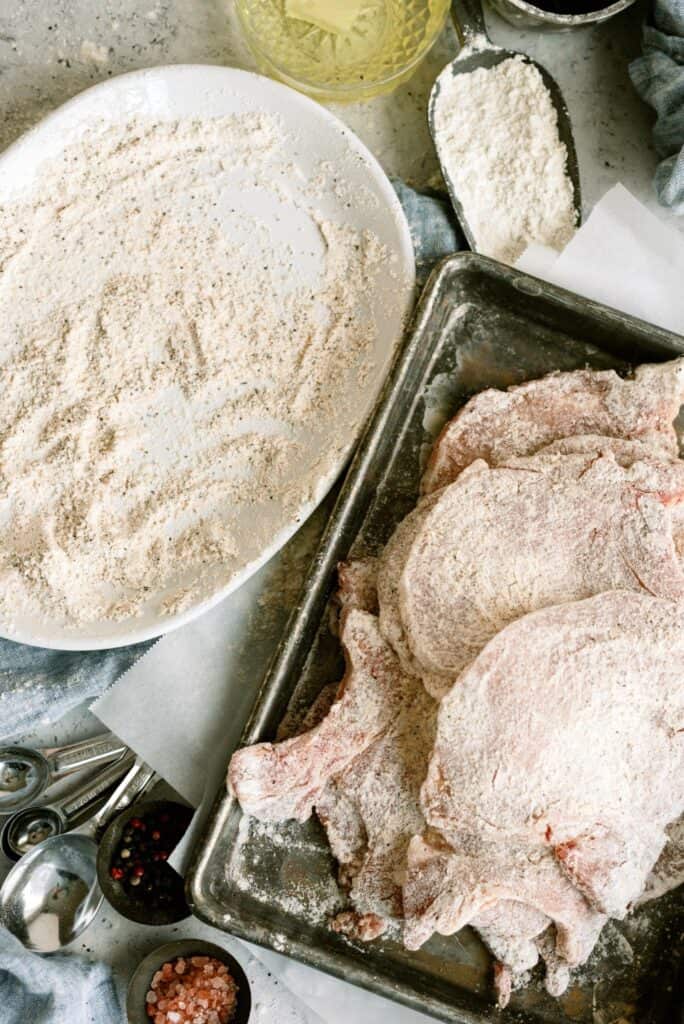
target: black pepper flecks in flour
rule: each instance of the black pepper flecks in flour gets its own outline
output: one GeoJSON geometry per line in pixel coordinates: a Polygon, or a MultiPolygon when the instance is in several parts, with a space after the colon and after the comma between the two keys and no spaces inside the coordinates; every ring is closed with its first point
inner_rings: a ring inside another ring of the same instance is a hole
{"type": "Polygon", "coordinates": [[[154,596],[157,611],[173,613],[231,581],[318,492],[319,481],[331,472],[349,438],[349,388],[362,388],[370,369],[376,328],[367,306],[376,271],[389,256],[374,236],[317,218],[312,197],[288,190],[289,144],[277,119],[254,114],[205,121],[137,122],[91,131],[41,168],[35,182],[13,202],[0,207],[0,316],[4,328],[0,361],[0,615],[9,623],[19,610],[70,626],[137,615],[154,596]],[[323,256],[316,286],[301,271],[294,246],[272,237],[259,206],[294,203],[314,228],[323,256]],[[225,208],[237,182],[241,211],[225,208]],[[329,428],[338,414],[345,429],[329,428]],[[220,188],[230,176],[232,191],[220,188]]]}

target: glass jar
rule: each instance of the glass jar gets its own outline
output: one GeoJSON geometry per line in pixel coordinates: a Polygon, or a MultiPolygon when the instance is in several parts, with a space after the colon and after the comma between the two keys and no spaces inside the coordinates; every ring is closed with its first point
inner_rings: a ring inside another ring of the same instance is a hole
{"type": "Polygon", "coordinates": [[[349,30],[333,32],[314,23],[286,14],[286,0],[236,0],[236,7],[248,42],[263,72],[319,99],[346,101],[362,99],[390,91],[410,76],[431,47],[443,27],[450,4],[448,0],[363,0],[349,30]]]}

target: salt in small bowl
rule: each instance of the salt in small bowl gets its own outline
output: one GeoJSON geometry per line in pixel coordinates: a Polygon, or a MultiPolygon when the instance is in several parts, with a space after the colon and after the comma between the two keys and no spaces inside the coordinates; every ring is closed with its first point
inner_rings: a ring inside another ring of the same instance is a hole
{"type": "Polygon", "coordinates": [[[251,992],[249,983],[243,968],[233,956],[220,946],[198,939],[188,939],[175,941],[160,946],[143,959],[132,976],[128,989],[126,1007],[128,1024],[150,1024],[151,1018],[147,1015],[146,997],[155,973],[162,968],[163,964],[181,957],[204,956],[212,957],[223,963],[228,969],[238,987],[237,1006],[229,1024],[247,1024],[251,1016],[251,992]]]}

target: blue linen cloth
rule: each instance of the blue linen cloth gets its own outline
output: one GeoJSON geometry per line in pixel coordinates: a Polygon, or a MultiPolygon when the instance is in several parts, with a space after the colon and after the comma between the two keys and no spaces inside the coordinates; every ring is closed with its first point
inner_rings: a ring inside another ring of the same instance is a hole
{"type": "Polygon", "coordinates": [[[101,962],[91,963],[74,954],[43,956],[29,952],[8,932],[0,926],[0,1019],[3,1024],[123,1024],[124,1019],[115,988],[110,968],[101,962]]]}
{"type": "MultiPolygon", "coordinates": [[[[86,700],[98,696],[138,659],[149,647],[153,641],[106,651],[82,652],[62,652],[22,645],[0,638],[0,741],[17,738],[41,725],[50,724],[86,700]]],[[[421,287],[435,263],[445,256],[465,246],[456,224],[449,201],[437,192],[420,193],[400,181],[393,181],[394,186],[407,217],[416,255],[417,282],[421,287]]]]}
{"type": "Polygon", "coordinates": [[[659,202],[678,214],[684,214],[684,0],[655,0],[652,21],[643,27],[643,55],[630,64],[629,73],[635,88],[644,101],[655,109],[657,116],[653,136],[656,152],[662,158],[655,175],[654,183],[659,202]]]}

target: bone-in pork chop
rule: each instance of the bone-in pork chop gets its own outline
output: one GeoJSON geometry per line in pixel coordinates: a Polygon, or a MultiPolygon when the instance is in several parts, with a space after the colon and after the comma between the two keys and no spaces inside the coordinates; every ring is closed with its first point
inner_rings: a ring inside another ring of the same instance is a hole
{"type": "Polygon", "coordinates": [[[492,637],[509,622],[541,607],[585,598],[611,589],[641,590],[675,600],[684,599],[684,575],[674,543],[672,507],[684,500],[684,461],[647,458],[622,467],[611,453],[544,451],[491,469],[483,460],[471,465],[455,482],[444,489],[418,529],[405,562],[399,588],[401,622],[414,662],[418,664],[430,693],[440,697],[492,637]]]}
{"type": "Polygon", "coordinates": [[[673,423],[684,400],[684,358],[662,364],[639,366],[632,379],[623,379],[613,371],[581,370],[555,374],[501,391],[490,389],[475,395],[444,428],[434,447],[422,481],[422,493],[429,493],[452,482],[465,467],[480,458],[495,466],[514,456],[533,454],[556,439],[579,434],[596,434],[642,440],[655,450],[673,456],[677,454],[677,441],[673,423]]]}
{"type": "Polygon", "coordinates": [[[434,931],[450,935],[503,899],[522,901],[551,919],[555,926],[555,955],[570,967],[585,961],[607,916],[622,917],[637,898],[665,843],[665,830],[684,810],[684,685],[681,668],[684,651],[684,606],[644,594],[617,591],[535,612],[509,625],[489,643],[440,705],[436,742],[420,800],[428,828],[409,845],[407,881],[404,890],[406,946],[417,949],[434,931]]]}
{"type": "Polygon", "coordinates": [[[228,773],[228,785],[246,812],[263,820],[307,819],[329,780],[344,770],[377,739],[383,735],[412,695],[416,682],[405,677],[393,652],[381,636],[374,616],[352,608],[342,615],[341,634],[347,666],[336,700],[320,723],[306,732],[277,744],[262,743],[236,751],[231,760],[228,773]]]}
{"type": "Polygon", "coordinates": [[[407,679],[404,688],[406,698],[390,727],[342,773],[333,779],[316,803],[316,812],[325,829],[334,855],[340,864],[340,878],[347,888],[356,913],[353,917],[345,916],[344,921],[355,921],[357,914],[364,918],[372,915],[383,920],[402,918],[401,892],[405,873],[407,847],[412,835],[422,830],[424,824],[419,798],[434,740],[437,707],[418,679],[407,679]]]}
{"type": "Polygon", "coordinates": [[[317,724],[300,735],[277,744],[260,744],[235,752],[229,770],[229,784],[245,811],[264,820],[306,819],[314,808],[327,832],[334,855],[341,864],[341,880],[348,889],[356,912],[342,915],[337,927],[358,937],[371,938],[380,934],[387,919],[401,917],[401,893],[409,839],[424,826],[418,798],[434,740],[436,705],[418,679],[402,674],[399,662],[379,632],[376,617],[351,607],[342,616],[342,638],[349,666],[337,700],[317,724]]]}
{"type": "Polygon", "coordinates": [[[379,625],[382,633],[397,654],[404,670],[410,674],[420,675],[420,666],[416,664],[409,648],[400,614],[399,597],[399,583],[411,547],[426,518],[440,496],[436,494],[426,497],[401,521],[390,538],[378,560],[377,585],[377,603],[379,607],[379,625]]]}

